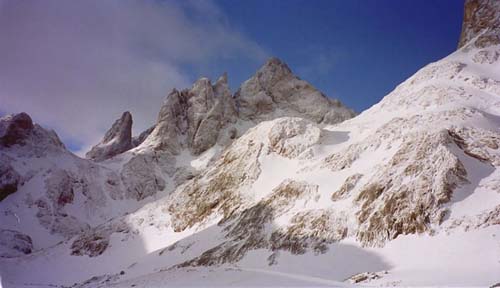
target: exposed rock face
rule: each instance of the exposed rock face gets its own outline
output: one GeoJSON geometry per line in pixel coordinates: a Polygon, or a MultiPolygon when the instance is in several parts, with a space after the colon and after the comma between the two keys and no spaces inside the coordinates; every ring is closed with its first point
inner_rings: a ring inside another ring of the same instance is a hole
{"type": "Polygon", "coordinates": [[[77,256],[81,256],[86,255],[90,257],[95,257],[102,254],[105,251],[109,244],[109,236],[103,236],[103,235],[88,233],[90,234],[81,234],[78,239],[74,241],[71,247],[72,250],[71,255],[77,256]]]}
{"type": "Polygon", "coordinates": [[[16,151],[24,156],[33,156],[40,157],[44,156],[48,153],[54,152],[58,153],[65,150],[65,148],[55,132],[51,130],[47,130],[32,122],[31,117],[25,113],[20,113],[5,116],[0,118],[0,151],[16,151]]]}
{"type": "Polygon", "coordinates": [[[188,149],[193,155],[198,155],[212,147],[217,143],[226,146],[239,136],[237,122],[250,122],[252,126],[262,121],[275,119],[281,117],[301,117],[317,123],[331,124],[340,122],[353,117],[355,113],[342,105],[339,101],[330,99],[308,83],[295,76],[287,65],[277,58],[271,58],[255,75],[244,83],[233,97],[228,86],[227,75],[222,75],[213,86],[209,79],[203,78],[196,81],[191,88],[180,91],[174,89],[166,98],[159,112],[157,123],[136,137],[129,139],[131,122],[124,116],[114,124],[100,143],[87,153],[87,157],[99,161],[106,159],[140,145],[148,146],[155,150],[167,151],[175,155],[179,154],[183,149],[188,149]]]}
{"type": "Polygon", "coordinates": [[[174,194],[169,210],[172,214],[172,225],[175,231],[182,231],[202,221],[212,213],[219,211],[224,217],[228,217],[241,207],[241,201],[245,196],[245,189],[259,177],[261,170],[260,156],[275,153],[284,157],[291,158],[297,157],[308,148],[316,144],[319,139],[319,130],[312,122],[298,118],[281,118],[273,121],[264,122],[249,130],[245,135],[233,142],[214,165],[187,183],[174,194]]]}
{"type": "Polygon", "coordinates": [[[166,175],[172,176],[175,171],[175,159],[169,153],[159,152],[154,152],[150,153],[140,154],[135,156],[123,166],[120,176],[126,188],[125,194],[118,198],[133,199],[139,201],[151,196],[164,189],[166,185],[164,178],[166,175]]]}
{"type": "Polygon", "coordinates": [[[260,173],[260,169],[259,156],[262,152],[264,145],[263,143],[255,141],[255,136],[259,131],[255,128],[251,128],[247,135],[240,138],[233,143],[221,156],[219,160],[215,162],[213,166],[187,183],[177,191],[172,198],[172,203],[168,208],[172,215],[172,225],[175,231],[182,231],[202,221],[207,217],[216,211],[220,211],[223,215],[228,216],[240,205],[241,201],[238,191],[243,192],[245,188],[256,180],[260,173]]]}
{"type": "Polygon", "coordinates": [[[132,146],[135,147],[136,147],[143,143],[146,138],[150,135],[153,130],[154,130],[155,126],[154,125],[152,126],[139,134],[139,135],[132,138],[132,146]]]}
{"type": "Polygon", "coordinates": [[[191,144],[194,154],[198,154],[213,146],[216,142],[219,136],[216,132],[228,124],[236,122],[237,116],[235,104],[229,89],[227,81],[227,75],[225,74],[219,78],[213,88],[215,99],[216,99],[214,104],[208,111],[207,115],[201,120],[199,125],[193,138],[192,144],[191,144]]]}
{"type": "Polygon", "coordinates": [[[86,155],[87,158],[97,161],[103,161],[132,148],[132,115],[128,111],[123,113],[120,119],[116,120],[112,127],[108,130],[103,138],[100,143],[93,147],[86,155]]]}
{"type": "MultiPolygon", "coordinates": [[[[103,200],[96,197],[103,192],[95,189],[94,183],[90,183],[87,179],[88,175],[76,175],[67,170],[59,169],[49,172],[45,181],[45,192],[42,197],[38,198],[32,203],[33,209],[37,209],[36,216],[41,226],[49,230],[51,234],[58,234],[67,237],[72,236],[86,230],[90,227],[83,219],[79,219],[74,215],[68,213],[65,206],[73,203],[77,194],[81,197],[89,198],[97,202],[103,200]]],[[[92,208],[96,209],[97,205],[92,208]]]]}
{"type": "Polygon", "coordinates": [[[213,86],[208,78],[202,78],[195,82],[192,88],[188,90],[178,91],[174,89],[167,97],[160,110],[156,126],[147,139],[144,144],[151,145],[157,150],[167,150],[175,154],[180,153],[180,149],[184,147],[189,148],[193,154],[197,155],[214,145],[217,141],[219,137],[219,131],[224,127],[230,123],[234,123],[237,118],[234,102],[231,96],[227,83],[227,78],[224,74],[213,86]]]}
{"type": "Polygon", "coordinates": [[[34,127],[31,117],[27,114],[23,112],[15,115],[9,115],[3,118],[0,124],[0,145],[7,147],[17,144],[23,145],[26,139],[32,131],[34,127]]]}
{"type": "Polygon", "coordinates": [[[30,254],[33,250],[33,246],[32,239],[27,235],[21,233],[17,231],[4,229],[0,229],[0,257],[7,257],[5,258],[15,257],[26,254],[30,254]]]}
{"type": "Polygon", "coordinates": [[[285,116],[295,116],[305,118],[317,123],[337,123],[353,117],[354,112],[346,108],[337,100],[333,100],[328,98],[323,94],[308,83],[295,76],[287,65],[277,58],[271,58],[253,77],[243,83],[239,90],[235,95],[235,99],[239,110],[239,116],[243,119],[255,120],[259,121],[272,119],[285,116]]]}
{"type": "Polygon", "coordinates": [[[288,238],[278,229],[272,227],[272,221],[287,212],[294,204],[297,199],[302,198],[311,199],[317,194],[318,186],[303,182],[287,179],[279,185],[275,187],[270,195],[249,208],[244,210],[237,214],[233,214],[218,224],[224,226],[227,241],[205,252],[198,257],[194,259],[181,264],[180,266],[188,266],[211,265],[226,263],[236,262],[242,258],[250,250],[262,248],[268,248],[274,251],[281,250],[287,250],[294,254],[303,254],[310,243],[306,241],[309,237],[288,238]]]}
{"type": "Polygon", "coordinates": [[[458,47],[463,47],[473,39],[478,37],[471,45],[480,48],[484,48],[488,46],[500,44],[500,2],[496,0],[466,0],[465,5],[463,25],[458,47]]]}
{"type": "Polygon", "coordinates": [[[272,150],[282,156],[289,158],[294,158],[319,141],[321,132],[319,128],[309,121],[299,118],[280,118],[275,121],[276,123],[269,132],[268,137],[270,142],[270,146],[272,150]]]}
{"type": "Polygon", "coordinates": [[[111,233],[125,233],[129,231],[129,229],[126,224],[120,221],[115,221],[108,225],[100,226],[96,228],[86,231],[77,236],[73,241],[71,245],[71,255],[76,256],[81,256],[85,255],[91,257],[95,257],[101,255],[108,248],[110,240],[111,233]]]}
{"type": "Polygon", "coordinates": [[[17,191],[17,186],[21,183],[22,179],[20,175],[16,171],[8,162],[8,158],[0,158],[0,202],[9,195],[17,191]]]}
{"type": "Polygon", "coordinates": [[[422,233],[430,229],[431,224],[440,224],[446,212],[441,205],[450,201],[453,190],[458,186],[467,182],[466,178],[467,173],[461,161],[450,151],[449,147],[453,142],[447,131],[442,131],[435,133],[424,133],[410,134],[404,137],[403,143],[387,165],[383,166],[360,191],[354,200],[361,206],[357,216],[360,226],[357,236],[362,244],[373,245],[381,245],[387,240],[391,240],[402,234],[422,233]],[[412,179],[411,186],[405,183],[405,179],[412,179]]]}
{"type": "Polygon", "coordinates": [[[59,206],[63,206],[67,204],[72,204],[74,197],[73,183],[77,181],[65,170],[55,170],[49,178],[46,179],[45,183],[47,191],[47,195],[50,200],[55,204],[59,206]]]}
{"type": "Polygon", "coordinates": [[[332,201],[335,201],[343,199],[348,195],[350,191],[354,189],[354,188],[362,177],[364,175],[357,173],[356,173],[348,177],[347,178],[339,189],[333,193],[331,197],[332,201]]]}
{"type": "Polygon", "coordinates": [[[449,134],[457,145],[469,156],[477,159],[483,162],[487,162],[495,166],[500,166],[500,156],[496,152],[500,147],[500,134],[491,131],[469,127],[461,127],[459,128],[454,128],[449,130],[449,134]]]}

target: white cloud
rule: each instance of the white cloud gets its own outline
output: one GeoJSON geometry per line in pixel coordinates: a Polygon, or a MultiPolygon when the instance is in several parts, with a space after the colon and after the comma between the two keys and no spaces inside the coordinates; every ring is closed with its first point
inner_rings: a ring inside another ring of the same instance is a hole
{"type": "Polygon", "coordinates": [[[123,111],[130,110],[134,117],[135,133],[144,129],[155,121],[162,100],[173,87],[188,87],[192,80],[182,68],[184,64],[195,65],[214,60],[235,57],[245,57],[261,62],[266,53],[253,41],[231,28],[226,18],[214,3],[207,1],[100,1],[96,0],[74,1],[0,1],[0,110],[7,113],[26,111],[38,122],[54,128],[61,136],[81,142],[84,147],[96,143],[102,136],[104,132],[123,111]]]}

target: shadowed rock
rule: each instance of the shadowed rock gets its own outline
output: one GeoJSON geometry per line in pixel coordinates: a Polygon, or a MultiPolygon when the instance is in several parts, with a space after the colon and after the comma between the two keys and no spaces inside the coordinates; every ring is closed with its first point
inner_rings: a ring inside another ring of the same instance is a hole
{"type": "Polygon", "coordinates": [[[7,147],[17,144],[21,145],[25,143],[25,140],[34,127],[31,117],[27,114],[25,112],[13,115],[9,115],[3,118],[3,120],[0,125],[0,145],[7,147]]]}
{"type": "Polygon", "coordinates": [[[65,150],[64,146],[57,135],[53,130],[46,130],[39,125],[34,123],[29,115],[23,112],[18,114],[11,114],[0,118],[0,150],[8,150],[12,151],[17,150],[17,153],[20,153],[26,156],[30,155],[40,157],[52,152],[57,153],[65,150]]]}
{"type": "Polygon", "coordinates": [[[33,250],[33,246],[32,239],[27,235],[21,233],[17,231],[5,229],[0,229],[0,257],[7,257],[5,258],[15,257],[26,254],[30,254],[33,250]]]}
{"type": "Polygon", "coordinates": [[[139,135],[132,138],[132,146],[135,147],[136,147],[143,143],[146,138],[150,135],[153,130],[154,130],[155,126],[153,125],[144,131],[139,134],[139,135]]]}
{"type": "Polygon", "coordinates": [[[7,159],[0,159],[0,202],[9,195],[17,191],[17,188],[21,181],[21,176],[16,172],[12,166],[7,163],[7,159]]]}
{"type": "Polygon", "coordinates": [[[106,133],[104,137],[101,142],[92,148],[86,155],[87,158],[97,161],[102,161],[110,158],[116,155],[126,151],[132,148],[132,115],[127,111],[122,114],[122,115],[112,126],[106,133]]]}

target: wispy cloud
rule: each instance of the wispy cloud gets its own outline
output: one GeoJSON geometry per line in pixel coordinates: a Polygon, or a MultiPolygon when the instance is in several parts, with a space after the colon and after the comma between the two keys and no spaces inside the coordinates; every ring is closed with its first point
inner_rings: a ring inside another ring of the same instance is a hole
{"type": "Polygon", "coordinates": [[[189,86],[191,80],[187,71],[183,70],[184,64],[190,65],[232,57],[243,57],[261,61],[266,54],[259,45],[232,28],[219,8],[211,1],[96,1],[16,1],[0,0],[0,110],[7,112],[27,111],[37,121],[55,128],[59,134],[87,146],[97,141],[112,122],[125,110],[132,110],[136,132],[144,129],[155,120],[161,101],[171,88],[189,86]]]}

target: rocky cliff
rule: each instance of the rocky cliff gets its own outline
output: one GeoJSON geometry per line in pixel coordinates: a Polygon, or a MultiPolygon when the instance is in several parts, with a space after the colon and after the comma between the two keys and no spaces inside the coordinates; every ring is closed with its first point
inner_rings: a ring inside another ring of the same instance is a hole
{"type": "Polygon", "coordinates": [[[142,144],[156,150],[167,150],[174,154],[178,154],[184,149],[188,149],[193,155],[198,155],[217,144],[227,145],[246,131],[243,127],[250,127],[262,121],[274,119],[285,116],[292,116],[301,117],[322,124],[334,124],[353,117],[355,113],[341,104],[338,100],[330,99],[307,82],[298,78],[285,63],[276,58],[271,58],[259,69],[253,77],[243,83],[233,97],[229,89],[226,74],[222,75],[213,85],[208,78],[199,78],[190,89],[171,91],[160,108],[157,123],[130,143],[129,126],[132,122],[130,114],[125,113],[106,134],[103,140],[87,154],[87,158],[99,161],[109,158],[142,144]]]}
{"type": "Polygon", "coordinates": [[[132,115],[128,111],[123,113],[120,119],[116,120],[112,126],[106,133],[100,143],[93,147],[86,155],[87,158],[97,161],[101,161],[112,157],[123,152],[128,150],[132,148],[132,115]]]}
{"type": "Polygon", "coordinates": [[[463,23],[458,47],[460,48],[466,46],[466,44],[480,48],[484,48],[488,46],[496,45],[500,44],[500,13],[499,2],[495,0],[466,0],[465,3],[463,23]]]}

